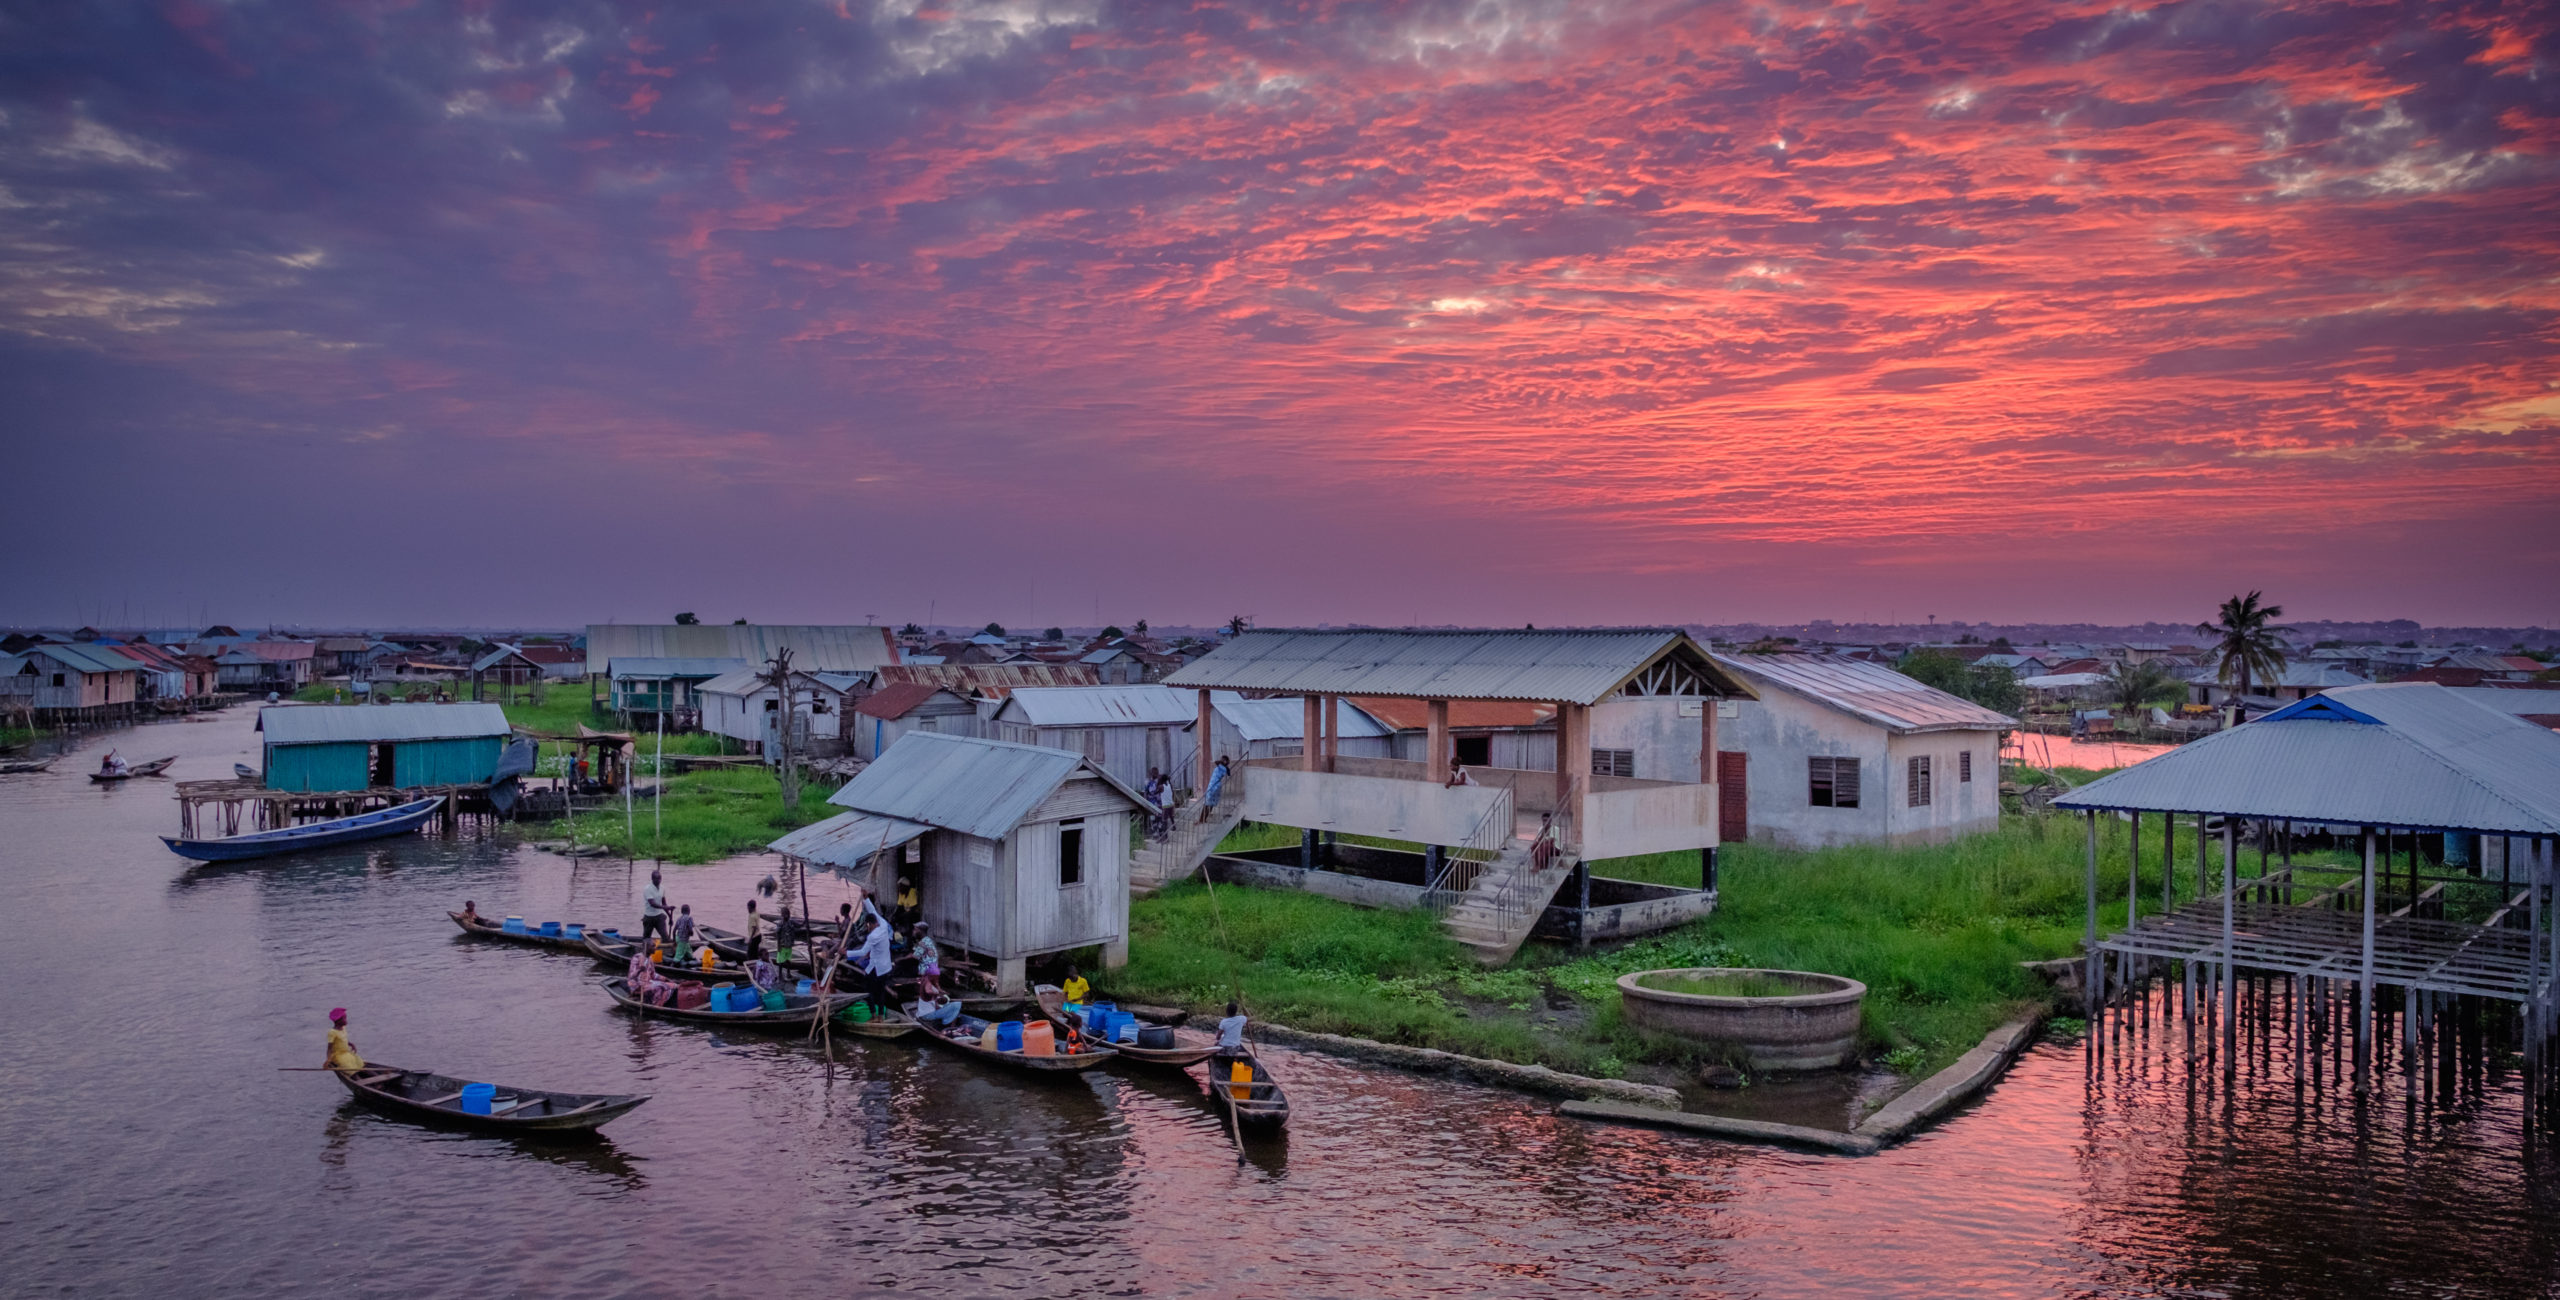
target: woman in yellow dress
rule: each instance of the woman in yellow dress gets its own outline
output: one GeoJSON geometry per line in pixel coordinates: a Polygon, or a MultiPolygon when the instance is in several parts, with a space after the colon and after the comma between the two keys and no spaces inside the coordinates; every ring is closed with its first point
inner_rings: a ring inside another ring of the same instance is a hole
{"type": "Polygon", "coordinates": [[[348,1014],[345,1008],[335,1008],[330,1013],[331,1026],[327,1038],[325,1068],[343,1072],[365,1069],[365,1061],[353,1047],[346,1034],[348,1014]]]}

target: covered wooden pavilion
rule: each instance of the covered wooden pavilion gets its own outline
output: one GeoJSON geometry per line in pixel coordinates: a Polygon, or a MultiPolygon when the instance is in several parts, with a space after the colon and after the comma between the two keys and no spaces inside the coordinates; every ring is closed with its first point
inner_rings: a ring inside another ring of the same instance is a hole
{"type": "Polygon", "coordinates": [[[2088,819],[2086,991],[2093,1009],[2107,1003],[2107,986],[2154,963],[2182,962],[2218,990],[2225,1059],[2232,1062],[2237,972],[2289,975],[2303,990],[2352,983],[2355,1068],[2360,1089],[2371,1074],[2376,990],[2397,984],[2409,1011],[2402,1032],[2414,1034],[2418,1008],[2467,996],[2515,1005],[2531,1094],[2550,1085],[2547,1059],[2554,1028],[2554,843],[2560,839],[2560,735],[2431,683],[2334,688],[2094,782],[2054,801],[2088,819]],[[2100,936],[2097,817],[2102,811],[2134,818],[2133,880],[2140,880],[2141,816],[2161,815],[2164,862],[2174,846],[2178,817],[2194,819],[2201,871],[2208,819],[2220,821],[2221,888],[2181,903],[2171,869],[2157,913],[2143,918],[2136,888],[2125,929],[2100,936]],[[2360,848],[2361,876],[2326,890],[2297,879],[2289,858],[2293,831],[2323,830],[2352,836],[2360,848]],[[2447,919],[2442,904],[2448,884],[2494,883],[2499,903],[2476,923],[2447,919]],[[2417,848],[2420,837],[2439,835],[2473,850],[2431,868],[2417,848]],[[2262,854],[2255,878],[2240,872],[2239,834],[2244,823],[2255,823],[2262,854]],[[2284,844],[2285,861],[2271,864],[2263,845],[2284,844]],[[2393,866],[2393,847],[2409,845],[2405,871],[2393,866]]]}

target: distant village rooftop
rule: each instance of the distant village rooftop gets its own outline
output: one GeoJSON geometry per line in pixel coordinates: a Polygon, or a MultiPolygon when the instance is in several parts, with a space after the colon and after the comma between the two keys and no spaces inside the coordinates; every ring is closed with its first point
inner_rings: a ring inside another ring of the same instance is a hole
{"type": "Polygon", "coordinates": [[[1703,693],[1751,698],[1752,687],[1724,668],[1683,631],[1675,628],[1627,629],[1344,629],[1253,629],[1236,636],[1205,657],[1167,675],[1164,685],[1306,695],[1341,695],[1433,699],[1528,700],[1590,705],[1658,667],[1686,678],[1703,693]]]}

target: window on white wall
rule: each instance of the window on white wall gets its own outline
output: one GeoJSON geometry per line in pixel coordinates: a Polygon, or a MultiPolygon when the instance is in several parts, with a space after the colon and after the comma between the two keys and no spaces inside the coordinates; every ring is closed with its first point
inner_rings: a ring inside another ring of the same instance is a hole
{"type": "Polygon", "coordinates": [[[1633,778],[1633,749],[1610,749],[1594,748],[1592,752],[1592,775],[1633,778]]]}
{"type": "Polygon", "coordinates": [[[1959,751],[1959,783],[1970,783],[1973,778],[1973,756],[1971,750],[1959,751]]]}
{"type": "Polygon", "coordinates": [[[1907,783],[1906,788],[1907,806],[1918,808],[1932,804],[1932,757],[1923,755],[1910,758],[1907,764],[1907,783]]]}
{"type": "Polygon", "coordinates": [[[1058,857],[1061,887],[1080,885],[1084,870],[1084,820],[1078,819],[1059,822],[1058,857]]]}
{"type": "Polygon", "coordinates": [[[1855,756],[1813,756],[1808,758],[1808,802],[1815,807],[1857,808],[1860,801],[1860,762],[1855,756]]]}

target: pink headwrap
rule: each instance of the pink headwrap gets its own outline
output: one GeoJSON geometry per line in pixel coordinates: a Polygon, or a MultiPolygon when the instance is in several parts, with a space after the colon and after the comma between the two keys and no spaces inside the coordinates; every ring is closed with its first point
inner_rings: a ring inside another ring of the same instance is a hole
{"type": "Polygon", "coordinates": [[[328,1017],[334,1022],[345,1022],[348,1013],[344,1007],[331,1009],[328,1017]]]}

